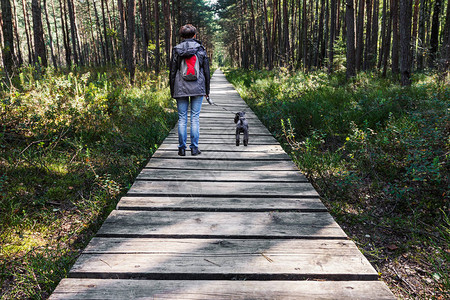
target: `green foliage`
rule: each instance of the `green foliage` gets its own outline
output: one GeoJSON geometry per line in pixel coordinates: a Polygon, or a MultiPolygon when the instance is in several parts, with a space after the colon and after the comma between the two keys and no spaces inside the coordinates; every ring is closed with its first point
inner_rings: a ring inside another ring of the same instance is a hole
{"type": "Polygon", "coordinates": [[[0,220],[0,259],[2,298],[45,298],[66,273],[86,238],[93,234],[106,216],[114,207],[120,196],[127,190],[139,171],[176,122],[175,106],[163,78],[156,78],[150,73],[137,72],[135,85],[129,87],[126,73],[119,69],[75,69],[60,73],[49,69],[37,76],[33,68],[28,68],[12,79],[13,85],[0,91],[0,220]]]}
{"type": "MultiPolygon", "coordinates": [[[[435,237],[442,210],[448,213],[449,203],[448,185],[450,142],[449,134],[450,114],[450,86],[438,84],[436,75],[416,74],[412,86],[403,89],[390,78],[382,78],[376,73],[360,73],[350,81],[346,81],[344,73],[337,73],[330,76],[321,72],[303,73],[297,72],[291,73],[284,69],[273,71],[226,70],[227,77],[263,122],[279,140],[300,168],[314,184],[337,220],[354,227],[370,223],[374,235],[379,233],[381,227],[390,229],[386,239],[397,239],[403,243],[407,232],[412,248],[404,247],[404,251],[425,247],[430,236],[435,237]]],[[[448,248],[448,240],[433,238],[437,250],[435,256],[437,273],[442,274],[442,261],[448,253],[440,250],[448,248]]],[[[448,290],[448,277],[439,275],[439,284],[448,290]]],[[[376,255],[375,260],[383,265],[383,259],[376,255]]],[[[364,248],[369,255],[374,248],[373,243],[370,249],[364,248]]],[[[421,255],[428,255],[419,251],[421,255]]]]}

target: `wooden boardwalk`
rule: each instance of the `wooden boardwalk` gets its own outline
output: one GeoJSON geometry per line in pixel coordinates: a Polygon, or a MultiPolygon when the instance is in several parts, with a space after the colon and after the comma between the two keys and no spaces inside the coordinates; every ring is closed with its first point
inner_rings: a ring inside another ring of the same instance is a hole
{"type": "Polygon", "coordinates": [[[219,106],[203,105],[201,116],[200,156],[177,157],[177,135],[175,127],[140,174],[126,196],[122,199],[71,269],[68,278],[62,280],[49,299],[318,299],[396,299],[385,284],[378,280],[378,274],[327,211],[313,187],[299,171],[289,157],[218,70],[212,80],[211,97],[219,106]],[[235,146],[233,115],[221,107],[231,111],[245,110],[250,128],[249,147],[235,146]]]}

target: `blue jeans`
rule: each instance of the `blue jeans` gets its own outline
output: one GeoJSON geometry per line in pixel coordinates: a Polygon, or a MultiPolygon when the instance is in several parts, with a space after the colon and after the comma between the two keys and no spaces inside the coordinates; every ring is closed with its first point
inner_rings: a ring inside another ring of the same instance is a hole
{"type": "Polygon", "coordinates": [[[186,149],[187,131],[187,114],[190,101],[191,107],[191,126],[190,135],[191,143],[190,148],[198,148],[199,137],[200,133],[199,122],[199,117],[203,100],[203,96],[193,96],[189,97],[176,98],[177,104],[179,120],[178,121],[178,130],[179,148],[186,149]]]}

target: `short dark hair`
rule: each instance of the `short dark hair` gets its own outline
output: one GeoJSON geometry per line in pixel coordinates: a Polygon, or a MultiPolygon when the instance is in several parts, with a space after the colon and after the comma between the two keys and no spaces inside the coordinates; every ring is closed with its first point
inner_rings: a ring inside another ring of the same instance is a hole
{"type": "Polygon", "coordinates": [[[180,28],[180,36],[183,38],[191,38],[195,36],[196,32],[196,28],[191,24],[186,24],[180,28]]]}

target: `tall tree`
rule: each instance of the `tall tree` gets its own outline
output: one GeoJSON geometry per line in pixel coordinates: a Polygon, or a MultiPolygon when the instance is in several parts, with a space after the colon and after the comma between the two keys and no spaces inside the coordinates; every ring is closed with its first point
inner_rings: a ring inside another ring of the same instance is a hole
{"type": "Polygon", "coordinates": [[[52,32],[48,15],[47,6],[46,0],[43,0],[44,10],[45,16],[49,38],[49,46],[50,46],[52,62],[55,69],[57,68],[57,64],[56,57],[54,53],[53,43],[52,32]]]}
{"type": "Polygon", "coordinates": [[[20,40],[18,30],[18,21],[16,9],[16,0],[13,0],[13,7],[12,5],[13,11],[13,26],[14,34],[16,39],[17,55],[18,64],[19,66],[23,65],[23,60],[21,48],[20,44],[20,40]]]}
{"type": "Polygon", "coordinates": [[[393,36],[392,41],[392,72],[395,74],[399,73],[399,46],[400,42],[398,21],[399,21],[399,0],[391,0],[391,6],[392,28],[392,32],[393,36]]]}
{"type": "Polygon", "coordinates": [[[170,66],[170,52],[172,48],[172,43],[171,45],[172,39],[172,24],[170,12],[170,4],[169,0],[162,0],[163,5],[163,9],[165,25],[165,42],[166,62],[166,66],[170,66]]]}
{"type": "Polygon", "coordinates": [[[2,19],[3,23],[2,29],[3,33],[3,47],[2,49],[3,65],[10,75],[13,69],[15,56],[14,51],[14,41],[12,21],[12,12],[10,0],[1,0],[2,19]]]}
{"type": "Polygon", "coordinates": [[[33,60],[34,55],[33,51],[34,49],[30,32],[30,23],[28,14],[28,10],[26,6],[26,1],[24,0],[22,0],[22,6],[24,17],[24,25],[26,36],[27,42],[28,56],[28,60],[30,64],[33,60]]]}
{"type": "Polygon", "coordinates": [[[435,2],[433,14],[431,31],[430,40],[430,67],[435,67],[437,58],[437,54],[439,43],[439,28],[440,24],[439,20],[439,16],[441,9],[441,0],[435,0],[435,2]]]}
{"type": "Polygon", "coordinates": [[[353,77],[356,75],[355,66],[355,36],[354,15],[355,13],[354,8],[354,0],[347,0],[346,5],[346,23],[347,27],[346,32],[346,37],[347,53],[346,51],[347,65],[346,74],[347,78],[353,77]]]}
{"type": "Polygon", "coordinates": [[[72,46],[74,61],[77,66],[79,63],[79,56],[77,42],[77,36],[75,22],[75,16],[73,2],[72,0],[67,0],[68,13],[69,15],[71,34],[72,46]]]}
{"type": "Polygon", "coordinates": [[[407,86],[411,84],[411,78],[410,80],[411,72],[411,49],[410,45],[411,41],[411,27],[412,5],[412,0],[400,0],[400,16],[399,20],[400,42],[401,60],[400,63],[401,79],[401,83],[403,86],[407,86]]]}
{"type": "Polygon", "coordinates": [[[364,8],[365,0],[358,0],[359,2],[358,12],[356,36],[356,56],[355,58],[356,70],[359,71],[361,70],[362,61],[362,57],[364,49],[364,8]]]}
{"type": "Polygon", "coordinates": [[[330,27],[329,48],[329,53],[328,58],[329,60],[328,73],[332,73],[333,71],[334,50],[335,33],[336,19],[336,0],[331,0],[331,14],[330,27]]]}
{"type": "Polygon", "coordinates": [[[135,45],[134,41],[135,33],[135,11],[136,9],[135,0],[128,0],[127,3],[127,69],[129,73],[130,77],[130,82],[134,85],[135,67],[135,50],[134,45],[135,45]]]}
{"type": "Polygon", "coordinates": [[[41,63],[45,67],[47,67],[47,53],[44,40],[44,33],[43,29],[42,20],[41,5],[39,0],[32,0],[32,7],[33,29],[35,45],[35,63],[41,63]]]}
{"type": "MultiPolygon", "coordinates": [[[[159,7],[159,0],[154,0],[154,12],[155,32],[154,34],[155,38],[155,72],[158,73],[160,72],[160,47],[159,43],[160,33],[159,14],[160,16],[159,7]]],[[[127,25],[127,29],[128,31],[128,27],[127,25]]]]}

